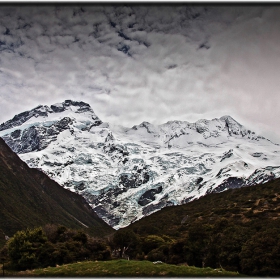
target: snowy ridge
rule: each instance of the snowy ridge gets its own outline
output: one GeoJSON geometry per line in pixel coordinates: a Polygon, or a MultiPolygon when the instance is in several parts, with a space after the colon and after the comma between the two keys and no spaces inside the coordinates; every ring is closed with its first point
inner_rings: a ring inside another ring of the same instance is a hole
{"type": "Polygon", "coordinates": [[[131,128],[103,123],[96,115],[87,103],[67,100],[65,102],[49,106],[39,106],[32,110],[20,114],[0,126],[0,135],[11,148],[31,167],[39,168],[64,187],[83,195],[99,216],[116,229],[127,226],[132,222],[170,205],[182,204],[212,192],[219,192],[232,188],[261,183],[280,177],[280,150],[279,146],[241,125],[229,116],[208,120],[203,119],[193,123],[185,121],[170,121],[159,126],[144,122],[131,128]]]}

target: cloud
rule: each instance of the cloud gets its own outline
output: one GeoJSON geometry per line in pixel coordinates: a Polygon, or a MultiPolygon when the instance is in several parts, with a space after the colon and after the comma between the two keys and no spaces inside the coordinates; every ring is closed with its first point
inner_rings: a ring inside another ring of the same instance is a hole
{"type": "Polygon", "coordinates": [[[279,113],[275,108],[278,103],[279,75],[279,39],[279,7],[265,6],[221,6],[180,4],[176,5],[146,5],[141,3],[134,5],[121,4],[111,5],[86,5],[82,7],[78,5],[14,6],[2,6],[0,12],[0,67],[1,123],[15,114],[41,104],[50,104],[71,98],[82,99],[90,104],[102,120],[130,126],[145,120],[156,123],[161,123],[173,119],[194,121],[198,118],[214,118],[227,114],[232,115],[239,121],[257,128],[261,131],[279,130],[279,113]]]}
{"type": "MultiPolygon", "coordinates": [[[[279,49],[275,49],[278,44],[280,39],[279,28],[279,8],[271,7],[262,10],[262,14],[258,8],[253,13],[251,9],[247,10],[252,12],[239,18],[236,24],[228,28],[226,32],[222,32],[212,39],[213,48],[210,52],[211,62],[216,68],[215,73],[209,83],[209,87],[213,90],[217,90],[226,97],[223,103],[229,110],[234,111],[243,119],[249,122],[263,123],[264,124],[271,121],[271,112],[275,111],[275,104],[279,103],[278,92],[280,83],[277,77],[280,73],[279,62],[279,49]]],[[[274,121],[279,117],[278,113],[274,112],[274,121]]]]}

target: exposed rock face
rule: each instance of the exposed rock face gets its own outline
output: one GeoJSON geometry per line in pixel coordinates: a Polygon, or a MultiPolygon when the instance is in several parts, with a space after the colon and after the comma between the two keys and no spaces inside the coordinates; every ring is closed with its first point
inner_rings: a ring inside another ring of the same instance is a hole
{"type": "Polygon", "coordinates": [[[65,102],[53,105],[50,107],[41,105],[30,111],[27,111],[17,115],[12,119],[0,125],[0,131],[11,129],[14,127],[18,127],[23,124],[24,124],[21,129],[17,129],[8,134],[2,136],[6,143],[11,147],[13,151],[19,154],[43,150],[52,142],[57,140],[57,136],[64,130],[68,130],[72,132],[71,125],[73,125],[73,121],[70,117],[66,116],[53,121],[42,121],[42,119],[48,120],[48,117],[52,118],[55,114],[69,111],[73,111],[77,114],[86,112],[90,115],[88,120],[80,130],[88,130],[93,126],[99,125],[102,123],[92,110],[88,104],[83,102],[78,102],[67,100],[65,102]],[[32,119],[31,126],[28,125],[28,120],[32,119]],[[36,118],[38,122],[33,123],[36,118]]]}
{"type": "Polygon", "coordinates": [[[41,126],[31,126],[25,129],[21,130],[17,130],[13,131],[10,135],[3,136],[3,138],[8,145],[12,148],[14,152],[21,154],[22,153],[26,153],[34,151],[39,151],[45,149],[49,144],[49,143],[57,140],[57,135],[66,129],[70,129],[69,125],[73,122],[70,118],[66,117],[53,124],[49,127],[41,126]]]}
{"type": "Polygon", "coordinates": [[[30,166],[41,170],[66,188],[83,196],[100,217],[115,228],[123,227],[134,221],[161,209],[167,206],[185,203],[212,192],[220,192],[230,188],[235,188],[259,183],[280,177],[280,150],[279,146],[247,129],[229,116],[208,120],[203,119],[193,123],[182,121],[170,121],[161,125],[156,125],[146,122],[127,128],[102,122],[94,113],[90,106],[85,102],[67,101],[49,106],[39,106],[32,110],[20,114],[0,126],[0,135],[13,150],[30,166]]]}
{"type": "Polygon", "coordinates": [[[144,206],[155,200],[155,195],[158,194],[162,192],[162,186],[157,187],[159,188],[151,189],[149,190],[144,193],[140,198],[138,202],[139,205],[144,206]]]}
{"type": "Polygon", "coordinates": [[[229,177],[223,181],[222,184],[221,184],[212,191],[211,192],[210,188],[208,193],[212,193],[210,192],[216,193],[221,192],[228,189],[232,189],[239,188],[245,185],[246,182],[247,181],[242,178],[233,177],[229,177]]]}

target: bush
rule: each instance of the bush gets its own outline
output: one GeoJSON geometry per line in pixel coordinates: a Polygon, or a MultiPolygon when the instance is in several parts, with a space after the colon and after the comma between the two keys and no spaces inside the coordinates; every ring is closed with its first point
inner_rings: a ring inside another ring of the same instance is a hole
{"type": "Polygon", "coordinates": [[[19,231],[9,240],[8,245],[8,254],[10,258],[12,264],[15,268],[20,269],[29,269],[34,268],[40,266],[40,263],[38,262],[40,251],[45,243],[48,241],[41,227],[40,228],[36,228],[32,230],[28,229],[25,231],[19,231]]]}
{"type": "Polygon", "coordinates": [[[154,249],[158,248],[164,244],[165,244],[165,240],[159,236],[155,235],[149,235],[143,239],[142,244],[143,251],[146,255],[147,254],[154,249]]]}
{"type": "Polygon", "coordinates": [[[159,261],[166,262],[167,258],[167,256],[165,256],[161,248],[157,248],[152,250],[148,253],[147,258],[150,261],[159,261]]]}
{"type": "Polygon", "coordinates": [[[96,260],[109,260],[111,257],[110,250],[104,242],[90,237],[81,231],[71,230],[63,226],[45,225],[46,234],[41,228],[36,228],[32,230],[20,231],[15,234],[9,241],[7,246],[8,250],[8,257],[10,258],[13,268],[21,270],[37,268],[38,267],[43,267],[59,265],[87,259],[96,260]]]}
{"type": "Polygon", "coordinates": [[[241,262],[242,272],[249,275],[268,276],[280,276],[280,237],[278,229],[267,229],[252,236],[244,245],[240,254],[241,262]]]}
{"type": "Polygon", "coordinates": [[[90,253],[89,258],[89,259],[94,260],[107,260],[111,259],[111,254],[109,249],[105,242],[101,240],[97,240],[93,238],[88,238],[88,240],[86,246],[86,247],[90,253]]]}
{"type": "Polygon", "coordinates": [[[124,257],[125,254],[131,258],[136,257],[137,254],[139,250],[139,239],[138,237],[133,231],[129,230],[119,230],[114,234],[112,242],[112,246],[116,249],[120,249],[120,253],[119,257],[124,257]]]}

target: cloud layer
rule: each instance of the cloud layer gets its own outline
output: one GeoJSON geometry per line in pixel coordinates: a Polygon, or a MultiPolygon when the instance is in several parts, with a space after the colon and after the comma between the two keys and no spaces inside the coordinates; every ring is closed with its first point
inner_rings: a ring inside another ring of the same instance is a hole
{"type": "Polygon", "coordinates": [[[219,117],[226,114],[231,115],[243,124],[264,133],[274,139],[280,139],[279,111],[277,106],[279,102],[280,75],[280,6],[235,6],[169,5],[129,5],[125,4],[109,5],[100,5],[70,6],[60,5],[34,6],[30,5],[16,6],[0,6],[0,105],[1,111],[0,122],[4,122],[18,113],[32,108],[40,104],[50,104],[72,98],[88,102],[99,117],[104,121],[130,126],[145,121],[160,123],[175,119],[193,121],[198,119],[219,117]]]}

